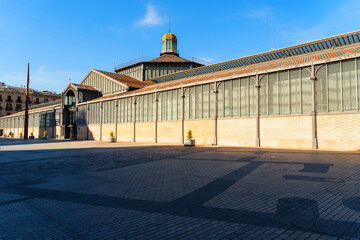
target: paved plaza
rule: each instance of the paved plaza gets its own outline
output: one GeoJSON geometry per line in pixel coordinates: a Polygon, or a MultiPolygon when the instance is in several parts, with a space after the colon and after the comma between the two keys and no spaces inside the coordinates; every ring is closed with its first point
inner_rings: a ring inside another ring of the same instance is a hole
{"type": "Polygon", "coordinates": [[[215,147],[185,147],[177,145],[164,145],[83,141],[21,140],[0,138],[0,239],[320,239],[360,239],[360,160],[359,153],[322,152],[318,151],[295,151],[215,147]]]}

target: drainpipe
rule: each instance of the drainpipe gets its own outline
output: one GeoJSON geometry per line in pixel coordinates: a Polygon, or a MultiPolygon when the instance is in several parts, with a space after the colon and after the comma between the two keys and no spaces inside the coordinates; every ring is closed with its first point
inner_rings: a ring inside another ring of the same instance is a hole
{"type": "Polygon", "coordinates": [[[88,104],[86,105],[87,107],[86,122],[87,135],[86,139],[89,140],[89,116],[90,108],[88,104]]]}
{"type": "Polygon", "coordinates": [[[185,99],[184,88],[181,88],[182,105],[182,111],[181,115],[182,113],[181,118],[182,122],[181,129],[181,143],[184,144],[184,115],[185,99]]]}
{"type": "Polygon", "coordinates": [[[314,66],[312,66],[311,69],[311,74],[310,78],[312,85],[312,149],[316,150],[317,149],[318,149],[317,129],[317,116],[316,112],[317,110],[316,91],[316,79],[314,66]]]}
{"type": "Polygon", "coordinates": [[[119,112],[118,108],[118,104],[119,100],[117,99],[115,103],[116,110],[115,111],[116,116],[115,117],[115,132],[116,142],[118,138],[118,125],[117,127],[118,123],[118,110],[119,112]]]}
{"type": "Polygon", "coordinates": [[[103,110],[103,105],[101,101],[100,106],[100,141],[102,141],[102,122],[103,118],[102,120],[103,110]]]}
{"type": "Polygon", "coordinates": [[[155,103],[155,133],[154,142],[157,143],[157,130],[158,114],[158,95],[157,93],[153,93],[155,94],[155,101],[154,99],[155,103]]]}
{"type": "Polygon", "coordinates": [[[256,147],[260,147],[260,80],[258,75],[256,75],[256,79],[255,80],[256,82],[254,87],[256,88],[256,140],[255,145],[256,147]]]}
{"type": "Polygon", "coordinates": [[[214,96],[214,138],[213,145],[217,145],[217,125],[218,111],[217,107],[218,103],[218,95],[217,84],[215,80],[214,82],[214,92],[213,90],[214,96]]]}
{"type": "Polygon", "coordinates": [[[136,129],[136,97],[133,98],[134,110],[134,114],[133,129],[133,142],[137,141],[136,140],[136,131],[135,133],[136,129]]]}

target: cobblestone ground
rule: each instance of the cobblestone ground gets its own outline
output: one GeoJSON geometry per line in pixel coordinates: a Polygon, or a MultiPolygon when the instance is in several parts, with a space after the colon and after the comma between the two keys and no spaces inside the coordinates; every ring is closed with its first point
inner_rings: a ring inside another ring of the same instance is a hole
{"type": "Polygon", "coordinates": [[[0,139],[0,239],[192,239],[360,239],[360,159],[358,153],[340,153],[211,147],[190,147],[135,144],[88,142],[64,142],[39,141],[27,142],[11,139],[0,139]]]}

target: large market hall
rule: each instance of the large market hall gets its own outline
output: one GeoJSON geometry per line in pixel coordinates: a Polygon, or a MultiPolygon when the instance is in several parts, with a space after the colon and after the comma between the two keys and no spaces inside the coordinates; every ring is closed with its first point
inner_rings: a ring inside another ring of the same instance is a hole
{"type": "MultiPolygon", "coordinates": [[[[198,59],[180,57],[177,47],[177,37],[172,33],[165,34],[162,38],[162,47],[159,58],[140,59],[115,67],[114,72],[91,69],[79,84],[69,83],[62,93],[62,100],[41,105],[31,108],[29,112],[29,134],[39,139],[45,134],[50,138],[105,141],[112,132],[118,142],[183,143],[187,131],[191,130],[197,145],[220,145],[227,146],[351,151],[360,149],[360,115],[359,110],[360,78],[360,30],[339,35],[210,65],[198,59]]],[[[24,111],[0,118],[0,134],[5,137],[12,133],[14,137],[21,137],[24,130],[24,111]]]]}

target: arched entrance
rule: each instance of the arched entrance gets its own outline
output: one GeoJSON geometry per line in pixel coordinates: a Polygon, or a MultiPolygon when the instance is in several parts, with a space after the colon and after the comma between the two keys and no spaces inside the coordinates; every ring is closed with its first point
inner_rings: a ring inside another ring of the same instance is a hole
{"type": "Polygon", "coordinates": [[[64,135],[65,139],[76,137],[76,129],[77,131],[76,124],[76,99],[74,91],[70,89],[66,94],[64,100],[63,118],[64,120],[65,133],[64,135]]]}

